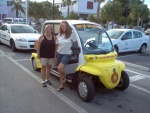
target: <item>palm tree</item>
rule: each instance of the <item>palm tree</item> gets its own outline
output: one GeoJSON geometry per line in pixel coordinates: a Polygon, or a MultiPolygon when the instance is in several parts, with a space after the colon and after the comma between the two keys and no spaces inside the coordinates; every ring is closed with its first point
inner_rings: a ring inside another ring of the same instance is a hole
{"type": "Polygon", "coordinates": [[[67,18],[69,15],[69,6],[72,5],[73,5],[78,1],[74,0],[76,1],[66,0],[62,0],[63,5],[66,5],[67,7],[67,18]]]}
{"type": "Polygon", "coordinates": [[[103,19],[104,17],[106,20],[107,28],[108,30],[108,22],[111,21],[112,21],[112,27],[113,29],[114,21],[118,20],[119,16],[120,18],[122,13],[122,8],[120,3],[116,1],[111,1],[113,2],[110,2],[103,7],[101,11],[101,15],[103,19]]]}
{"type": "Polygon", "coordinates": [[[22,6],[22,0],[14,0],[12,1],[11,1],[9,5],[12,6],[13,6],[11,10],[12,12],[15,11],[16,11],[16,16],[17,18],[20,10],[23,14],[24,13],[25,16],[25,7],[22,6]]]}
{"type": "Polygon", "coordinates": [[[97,10],[97,18],[99,21],[100,13],[100,6],[102,2],[105,2],[105,0],[95,0],[93,1],[98,3],[97,10]]]}

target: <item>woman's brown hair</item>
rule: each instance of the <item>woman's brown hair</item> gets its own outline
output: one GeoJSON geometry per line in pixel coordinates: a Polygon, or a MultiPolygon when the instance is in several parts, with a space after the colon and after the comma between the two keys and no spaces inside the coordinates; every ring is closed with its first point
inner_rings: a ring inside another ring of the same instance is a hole
{"type": "Polygon", "coordinates": [[[62,23],[65,23],[67,27],[66,34],[66,39],[70,37],[72,32],[72,30],[68,22],[64,20],[64,21],[61,22],[59,28],[59,34],[62,35],[63,33],[62,28],[61,30],[62,23]]]}

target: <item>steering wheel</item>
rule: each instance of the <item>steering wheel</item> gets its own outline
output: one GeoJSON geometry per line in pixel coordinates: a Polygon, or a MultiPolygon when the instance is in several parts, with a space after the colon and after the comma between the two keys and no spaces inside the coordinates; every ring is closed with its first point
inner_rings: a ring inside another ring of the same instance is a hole
{"type": "Polygon", "coordinates": [[[89,46],[90,47],[91,47],[95,49],[97,48],[97,46],[95,42],[95,40],[91,40],[87,42],[86,42],[84,46],[87,47],[88,44],[89,46]]]}

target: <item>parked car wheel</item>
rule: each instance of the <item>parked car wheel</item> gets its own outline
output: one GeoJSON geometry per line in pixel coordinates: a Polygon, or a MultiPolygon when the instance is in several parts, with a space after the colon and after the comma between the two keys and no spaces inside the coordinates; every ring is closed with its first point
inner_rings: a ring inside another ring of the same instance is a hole
{"type": "Polygon", "coordinates": [[[129,77],[127,73],[124,71],[123,72],[122,70],[121,75],[120,81],[117,87],[115,88],[119,90],[124,90],[128,88],[129,84],[130,80],[129,82],[129,77]]]}
{"type": "Polygon", "coordinates": [[[17,50],[15,44],[15,43],[12,39],[11,41],[11,48],[13,52],[16,52],[17,50]]]}
{"type": "Polygon", "coordinates": [[[0,45],[4,44],[2,43],[0,39],[0,45]]]}
{"type": "Polygon", "coordinates": [[[33,68],[35,71],[39,71],[40,69],[41,68],[37,68],[37,66],[35,58],[32,58],[32,64],[33,68]]]}
{"type": "Polygon", "coordinates": [[[78,94],[81,100],[82,100],[86,102],[87,102],[91,101],[94,97],[95,93],[95,89],[93,83],[91,79],[87,77],[82,77],[79,79],[78,86],[78,94]]]}
{"type": "Polygon", "coordinates": [[[140,48],[139,52],[143,54],[146,52],[146,48],[147,48],[146,44],[142,44],[142,46],[140,48]]]}
{"type": "Polygon", "coordinates": [[[118,53],[119,49],[117,45],[115,45],[114,48],[118,55],[118,53]]]}

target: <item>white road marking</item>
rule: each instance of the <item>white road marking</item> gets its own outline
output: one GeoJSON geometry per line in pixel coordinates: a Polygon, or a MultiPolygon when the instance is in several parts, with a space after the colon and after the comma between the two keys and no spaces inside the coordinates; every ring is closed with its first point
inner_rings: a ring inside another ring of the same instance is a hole
{"type": "Polygon", "coordinates": [[[150,90],[148,90],[146,89],[133,84],[131,84],[129,85],[137,89],[150,94],[150,90]]]}
{"type": "Polygon", "coordinates": [[[14,60],[17,61],[22,61],[31,60],[29,59],[22,59],[18,60],[14,60]]]}
{"type": "MultiPolygon", "coordinates": [[[[89,113],[82,108],[73,102],[69,99],[59,92],[55,91],[57,90],[52,87],[50,86],[49,85],[48,89],[62,100],[75,110],[79,113],[89,113]]],[[[42,80],[33,73],[26,68],[22,65],[17,62],[13,59],[11,57],[7,56],[8,58],[9,59],[15,64],[23,70],[29,75],[39,82],[41,83],[42,80]]]]}
{"type": "Polygon", "coordinates": [[[130,82],[132,82],[140,80],[145,78],[147,78],[140,75],[136,75],[134,76],[128,77],[130,78],[130,82]]]}
{"type": "Polygon", "coordinates": [[[126,69],[124,70],[135,74],[138,75],[148,78],[150,78],[150,76],[136,72],[128,69],[126,69]]]}

